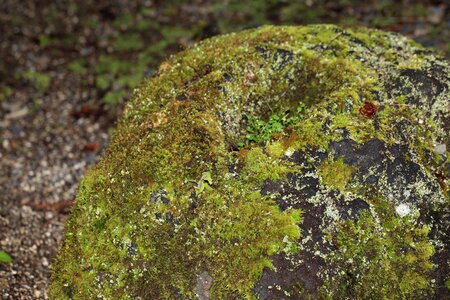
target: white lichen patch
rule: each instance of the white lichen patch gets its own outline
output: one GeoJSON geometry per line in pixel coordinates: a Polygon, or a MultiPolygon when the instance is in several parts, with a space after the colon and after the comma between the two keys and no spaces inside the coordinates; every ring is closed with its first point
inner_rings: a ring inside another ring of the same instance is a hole
{"type": "Polygon", "coordinates": [[[395,207],[395,210],[398,216],[403,217],[409,215],[411,213],[411,209],[409,205],[404,203],[400,204],[395,207]]]}
{"type": "Polygon", "coordinates": [[[286,156],[288,157],[293,156],[291,155],[295,152],[290,148],[288,148],[285,153],[286,156]]]}

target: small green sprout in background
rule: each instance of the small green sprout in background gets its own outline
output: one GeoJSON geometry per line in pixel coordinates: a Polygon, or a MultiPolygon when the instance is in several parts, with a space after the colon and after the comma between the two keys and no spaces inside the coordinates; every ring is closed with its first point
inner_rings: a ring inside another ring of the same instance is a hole
{"type": "Polygon", "coordinates": [[[0,250],[0,263],[9,263],[13,261],[12,257],[9,254],[2,250],[0,250]]]}
{"type": "Polygon", "coordinates": [[[71,71],[77,74],[83,74],[87,72],[87,63],[85,59],[80,58],[75,60],[73,60],[70,64],[69,62],[68,69],[71,71]]]}
{"type": "Polygon", "coordinates": [[[28,70],[20,74],[20,77],[27,80],[31,81],[37,89],[43,92],[44,92],[48,89],[50,85],[51,79],[49,75],[32,70],[28,70]]]}
{"type": "Polygon", "coordinates": [[[2,86],[4,87],[0,88],[0,102],[4,101],[11,95],[13,91],[11,87],[9,86],[2,86]]]}

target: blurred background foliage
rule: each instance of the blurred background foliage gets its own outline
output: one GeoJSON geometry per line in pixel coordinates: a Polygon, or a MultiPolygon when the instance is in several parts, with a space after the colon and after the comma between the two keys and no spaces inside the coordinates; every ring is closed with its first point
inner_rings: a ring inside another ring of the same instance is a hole
{"type": "Polygon", "coordinates": [[[210,36],[268,24],[295,24],[332,23],[354,26],[360,25],[400,32],[409,36],[426,46],[434,47],[448,57],[450,52],[450,28],[449,5],[442,1],[334,0],[307,0],[303,1],[283,0],[258,0],[252,1],[230,0],[208,0],[186,1],[177,0],[153,1],[88,0],[84,1],[27,1],[3,0],[0,4],[1,59],[0,64],[0,102],[14,95],[14,90],[31,89],[35,93],[45,94],[58,89],[57,77],[69,72],[74,80],[81,83],[82,89],[89,92],[82,102],[105,106],[109,109],[121,106],[132,90],[143,78],[151,76],[160,62],[169,55],[185,48],[197,41],[210,36]]]}

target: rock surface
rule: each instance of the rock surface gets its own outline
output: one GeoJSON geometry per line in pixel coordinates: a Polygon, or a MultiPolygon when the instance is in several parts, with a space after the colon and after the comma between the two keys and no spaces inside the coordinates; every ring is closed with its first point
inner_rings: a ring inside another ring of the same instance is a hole
{"type": "Polygon", "coordinates": [[[350,298],[441,299],[449,297],[449,202],[447,180],[450,167],[448,153],[450,68],[447,62],[401,35],[366,29],[345,29],[327,24],[302,27],[266,27],[209,39],[173,57],[161,65],[158,73],[135,91],[103,158],[82,180],[75,205],[68,223],[64,244],[54,265],[50,296],[56,299],[83,299],[94,298],[117,299],[283,299],[350,298]]]}

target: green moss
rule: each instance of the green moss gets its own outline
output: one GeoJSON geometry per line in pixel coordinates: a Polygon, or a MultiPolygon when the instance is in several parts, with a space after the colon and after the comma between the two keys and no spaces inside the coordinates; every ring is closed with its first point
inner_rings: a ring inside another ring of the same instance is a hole
{"type": "Polygon", "coordinates": [[[350,180],[356,168],[345,164],[342,157],[340,157],[336,160],[333,160],[331,157],[326,160],[322,162],[318,168],[318,173],[321,179],[322,184],[335,188],[342,191],[344,190],[350,180]]]}
{"type": "Polygon", "coordinates": [[[448,278],[445,282],[445,286],[449,291],[450,289],[450,278],[448,278]]]}
{"type": "Polygon", "coordinates": [[[300,236],[297,224],[300,220],[299,210],[280,213],[279,208],[271,201],[262,199],[260,194],[248,194],[243,200],[236,199],[231,205],[227,205],[221,194],[211,194],[205,198],[210,207],[195,220],[196,226],[204,235],[209,247],[205,252],[211,263],[211,272],[217,283],[213,288],[212,295],[218,299],[225,299],[236,293],[242,294],[251,297],[254,283],[261,275],[264,267],[272,267],[270,256],[283,251],[289,253],[293,250],[292,246],[300,236]],[[216,213],[212,214],[207,212],[222,211],[223,215],[219,220],[216,213]]]}
{"type": "Polygon", "coordinates": [[[245,164],[242,170],[242,178],[250,182],[258,184],[262,184],[263,181],[267,179],[276,180],[280,179],[289,172],[294,172],[296,168],[293,164],[289,164],[269,156],[265,154],[261,148],[253,148],[246,153],[245,160],[245,164]]]}
{"type": "MultiPolygon", "coordinates": [[[[403,140],[391,129],[399,119],[417,122],[411,114],[414,110],[400,109],[402,100],[382,108],[375,96],[382,88],[383,72],[400,69],[388,60],[379,63],[378,55],[387,46],[395,48],[395,40],[389,34],[364,30],[344,30],[332,25],[302,27],[266,27],[213,38],[202,42],[163,63],[155,76],[145,81],[135,90],[103,158],[83,179],[72,214],[68,222],[65,242],[55,263],[50,294],[55,299],[73,298],[146,299],[196,298],[197,275],[207,272],[215,279],[210,292],[215,298],[253,298],[252,291],[264,267],[272,267],[271,257],[276,253],[297,253],[296,241],[299,237],[300,211],[294,210],[280,211],[276,203],[260,194],[261,186],[266,180],[286,180],[286,174],[300,171],[287,158],[296,150],[324,152],[331,142],[343,140],[347,129],[348,137],[359,143],[376,138],[393,145],[403,140]],[[366,100],[381,107],[373,119],[361,115],[360,110],[366,100]],[[245,146],[238,153],[233,152],[243,140],[245,146]],[[375,49],[373,53],[367,50],[366,42],[375,49]],[[301,102],[306,112],[297,110],[301,102]],[[244,116],[253,116],[255,124],[244,116]]],[[[427,290],[426,263],[432,251],[424,237],[426,228],[413,229],[407,221],[390,216],[382,217],[382,228],[375,215],[362,215],[357,224],[343,223],[338,240],[349,251],[332,258],[345,269],[348,263],[346,255],[372,255],[383,266],[377,270],[374,265],[361,265],[360,278],[374,274],[422,263],[420,267],[387,278],[394,281],[402,295],[412,295],[418,290],[427,290]],[[394,255],[400,243],[411,255],[398,254],[398,261],[390,262],[384,254],[394,255]],[[408,245],[389,237],[393,235],[400,239],[400,233],[412,236],[408,245]],[[355,248],[360,241],[370,243],[370,248],[355,248]],[[411,287],[409,278],[418,277],[417,287],[411,287]]],[[[324,160],[317,171],[323,184],[345,192],[356,169],[345,164],[342,157],[324,160]]],[[[134,66],[109,56],[102,56],[96,70],[101,86],[109,90],[114,80],[131,71],[141,74],[145,69],[145,63],[134,66]]],[[[421,124],[410,138],[416,149],[429,149],[435,140],[421,124]],[[423,138],[432,140],[419,143],[423,138]]],[[[367,287],[358,281],[355,290],[361,295],[368,295],[367,287]]],[[[347,276],[339,278],[344,291],[348,285],[347,276]]],[[[342,288],[330,285],[328,290],[339,294],[342,288]]],[[[119,83],[132,86],[135,76],[119,83]]],[[[399,47],[414,47],[401,38],[399,47]]],[[[409,58],[399,55],[396,60],[404,62],[409,58]]],[[[318,158],[309,157],[313,166],[318,158]]],[[[386,289],[376,290],[382,296],[386,289]]]]}
{"type": "Polygon", "coordinates": [[[274,158],[276,159],[280,158],[284,155],[285,155],[286,150],[284,146],[281,142],[277,141],[274,141],[274,142],[266,144],[266,150],[269,156],[274,158]]]}
{"type": "MultiPolygon", "coordinates": [[[[110,180],[99,175],[100,170],[92,170],[90,175],[84,179],[80,187],[77,203],[83,203],[83,214],[90,217],[81,220],[84,224],[67,224],[79,228],[77,235],[66,236],[66,245],[72,241],[84,246],[79,249],[66,249],[64,254],[77,256],[79,260],[65,267],[66,272],[75,276],[62,276],[52,286],[51,293],[69,295],[65,288],[76,289],[76,298],[92,298],[98,293],[132,298],[136,295],[159,298],[171,298],[178,289],[188,298],[195,298],[191,287],[195,285],[195,275],[207,269],[217,282],[211,293],[220,299],[238,293],[250,296],[253,285],[265,267],[271,267],[270,256],[279,252],[295,251],[294,243],[299,237],[300,212],[296,210],[281,212],[274,202],[261,196],[258,192],[249,192],[250,187],[235,179],[218,178],[206,171],[193,186],[198,198],[192,199],[187,195],[179,194],[169,185],[161,189],[154,183],[150,189],[145,187],[128,196],[128,202],[109,205],[99,200],[111,199],[116,191],[115,186],[124,186],[125,181],[118,179],[110,180]],[[164,189],[167,204],[143,199],[164,189]],[[126,282],[131,280],[143,283],[125,293],[126,282]],[[129,245],[135,245],[136,253],[130,256],[129,245]],[[154,260],[153,267],[146,267],[141,263],[154,260]],[[123,268],[123,264],[136,266],[128,271],[123,268]],[[93,289],[88,282],[97,282],[97,288],[93,289]],[[154,285],[158,286],[157,290],[151,289],[154,285]],[[97,247],[101,247],[102,251],[96,251],[97,247]],[[194,210],[192,204],[196,202],[194,210]]],[[[124,179],[128,176],[126,171],[120,173],[124,179]]]]}
{"type": "Polygon", "coordinates": [[[322,130],[325,119],[318,115],[313,115],[306,119],[302,123],[297,125],[295,129],[298,137],[294,143],[293,147],[304,150],[311,146],[315,146],[319,147],[323,149],[328,149],[328,145],[332,137],[324,134],[322,130]]]}
{"type": "Polygon", "coordinates": [[[375,121],[362,115],[359,111],[363,104],[359,105],[355,105],[351,111],[347,113],[345,112],[336,114],[336,115],[331,117],[332,122],[330,126],[331,132],[344,129],[348,131],[351,138],[353,140],[360,144],[372,139],[377,139],[382,140],[388,142],[386,136],[383,131],[375,129],[375,121]]]}
{"type": "Polygon", "coordinates": [[[374,298],[379,299],[400,299],[423,298],[431,293],[432,285],[429,275],[433,268],[430,259],[434,252],[434,248],[428,236],[429,227],[422,225],[417,225],[415,220],[407,217],[400,218],[396,216],[390,204],[384,200],[377,199],[373,201],[374,212],[363,211],[356,222],[349,220],[342,222],[336,230],[335,239],[336,251],[328,255],[327,259],[336,266],[339,271],[335,274],[329,274],[322,291],[326,297],[343,299],[347,299],[349,296],[360,299],[374,298]]]}

